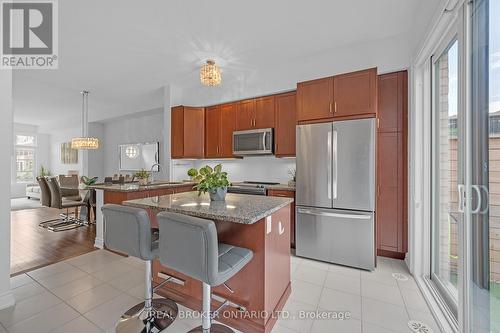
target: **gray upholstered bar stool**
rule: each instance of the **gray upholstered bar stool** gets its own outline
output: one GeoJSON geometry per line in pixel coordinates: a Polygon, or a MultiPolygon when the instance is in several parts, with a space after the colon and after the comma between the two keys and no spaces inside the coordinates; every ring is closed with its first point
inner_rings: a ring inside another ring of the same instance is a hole
{"type": "Polygon", "coordinates": [[[177,304],[170,299],[162,298],[153,299],[154,290],[152,279],[152,260],[158,258],[158,241],[153,242],[152,239],[150,220],[146,211],[142,209],[112,204],[107,204],[102,207],[104,222],[104,243],[107,248],[118,251],[143,260],[146,262],[145,291],[145,301],[128,310],[121,318],[116,327],[116,333],[132,332],[136,333],[143,332],[158,332],[166,328],[174,321],[177,316],[178,310],[177,304]]]}
{"type": "Polygon", "coordinates": [[[160,232],[159,254],[161,263],[167,267],[203,282],[202,325],[193,329],[189,332],[217,333],[222,332],[235,332],[227,326],[216,324],[212,325],[212,320],[221,308],[230,302],[224,302],[215,312],[211,312],[211,287],[223,284],[241,270],[252,258],[254,254],[251,250],[222,243],[218,243],[217,230],[213,221],[189,216],[170,212],[162,212],[157,215],[160,232]]]}

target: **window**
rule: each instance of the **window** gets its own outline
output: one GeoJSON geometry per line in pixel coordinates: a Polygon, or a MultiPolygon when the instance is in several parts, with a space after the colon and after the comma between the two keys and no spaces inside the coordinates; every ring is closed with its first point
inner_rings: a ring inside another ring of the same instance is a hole
{"type": "Polygon", "coordinates": [[[15,142],[14,152],[15,158],[15,180],[17,183],[21,183],[34,181],[35,177],[36,163],[35,155],[36,143],[36,137],[33,135],[16,134],[14,142],[15,142]]]}

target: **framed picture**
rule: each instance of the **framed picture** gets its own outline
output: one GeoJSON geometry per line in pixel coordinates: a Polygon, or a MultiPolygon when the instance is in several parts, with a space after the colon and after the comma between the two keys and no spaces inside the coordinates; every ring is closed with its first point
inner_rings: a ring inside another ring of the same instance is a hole
{"type": "Polygon", "coordinates": [[[72,149],[71,146],[71,142],[66,142],[61,144],[61,163],[64,164],[77,164],[78,162],[78,150],[76,149],[72,149]]]}

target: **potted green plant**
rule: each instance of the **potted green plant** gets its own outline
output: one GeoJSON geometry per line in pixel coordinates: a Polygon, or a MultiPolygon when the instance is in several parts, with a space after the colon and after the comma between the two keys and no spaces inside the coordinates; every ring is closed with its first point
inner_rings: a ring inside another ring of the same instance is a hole
{"type": "Polygon", "coordinates": [[[93,185],[97,182],[98,178],[99,177],[93,177],[91,178],[86,176],[82,176],[81,178],[81,182],[80,187],[81,189],[85,189],[89,186],[93,185]]]}
{"type": "Polygon", "coordinates": [[[134,174],[134,177],[138,179],[139,183],[139,185],[147,185],[149,180],[150,174],[149,172],[143,169],[140,171],[139,171],[134,174]]]}
{"type": "Polygon", "coordinates": [[[41,164],[38,175],[40,177],[46,177],[51,176],[51,174],[50,170],[47,169],[42,165],[41,164]]]}
{"type": "Polygon", "coordinates": [[[188,174],[193,181],[194,181],[199,183],[193,187],[198,191],[198,195],[208,192],[212,201],[224,201],[227,192],[227,188],[230,184],[227,177],[227,172],[222,172],[222,166],[223,165],[219,164],[213,168],[207,165],[203,167],[198,170],[194,168],[188,169],[188,174]]]}

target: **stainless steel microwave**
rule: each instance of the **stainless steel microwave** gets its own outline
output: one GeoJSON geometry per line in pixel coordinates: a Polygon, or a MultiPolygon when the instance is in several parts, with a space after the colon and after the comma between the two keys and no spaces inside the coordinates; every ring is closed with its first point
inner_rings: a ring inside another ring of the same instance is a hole
{"type": "Polygon", "coordinates": [[[238,131],[233,132],[233,155],[239,156],[248,155],[273,155],[273,128],[264,128],[266,129],[261,129],[238,131]]]}

